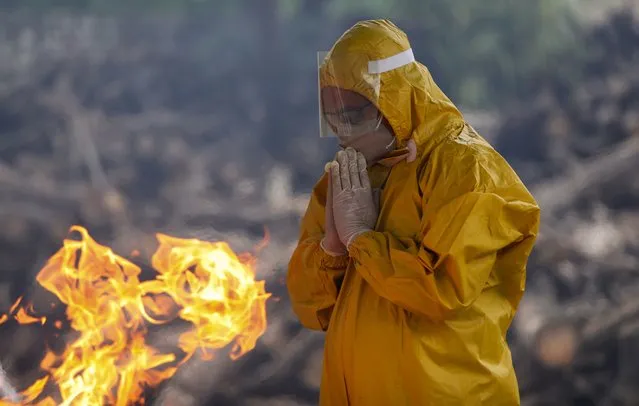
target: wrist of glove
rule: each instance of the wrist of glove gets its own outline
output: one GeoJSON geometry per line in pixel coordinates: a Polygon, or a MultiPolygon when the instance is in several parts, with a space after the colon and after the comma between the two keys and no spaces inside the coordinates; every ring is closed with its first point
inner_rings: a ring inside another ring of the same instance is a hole
{"type": "Polygon", "coordinates": [[[320,246],[323,251],[330,256],[335,257],[344,256],[348,254],[348,251],[344,247],[341,242],[330,242],[325,236],[320,242],[320,246]]]}

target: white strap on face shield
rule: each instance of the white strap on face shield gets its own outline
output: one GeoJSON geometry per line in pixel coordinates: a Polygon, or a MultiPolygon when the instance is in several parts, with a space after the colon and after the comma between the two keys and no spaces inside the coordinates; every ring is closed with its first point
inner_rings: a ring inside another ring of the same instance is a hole
{"type": "Polygon", "coordinates": [[[368,62],[368,74],[379,74],[393,70],[406,65],[415,61],[413,53],[412,48],[407,49],[407,50],[387,58],[368,62]]]}

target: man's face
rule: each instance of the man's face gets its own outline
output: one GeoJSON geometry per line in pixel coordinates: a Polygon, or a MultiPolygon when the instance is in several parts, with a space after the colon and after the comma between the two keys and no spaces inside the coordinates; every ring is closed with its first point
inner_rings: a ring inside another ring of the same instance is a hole
{"type": "Polygon", "coordinates": [[[351,147],[365,155],[370,162],[378,159],[387,152],[386,148],[393,140],[392,132],[379,111],[374,104],[358,93],[332,87],[322,89],[321,95],[324,117],[339,139],[339,144],[342,148],[351,147]]]}

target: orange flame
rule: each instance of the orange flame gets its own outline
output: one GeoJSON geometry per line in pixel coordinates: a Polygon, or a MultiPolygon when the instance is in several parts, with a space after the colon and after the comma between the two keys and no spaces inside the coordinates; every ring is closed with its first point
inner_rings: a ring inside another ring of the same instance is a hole
{"type": "MultiPolygon", "coordinates": [[[[152,264],[158,274],[154,280],[140,282],[140,268],[95,242],[84,228],[75,226],[70,229],[81,234],[81,240],[65,240],[63,246],[48,262],[37,277],[39,283],[66,304],[66,312],[71,328],[77,332],[77,338],[68,345],[61,355],[48,350],[40,365],[47,375],[22,392],[22,401],[43,406],[59,404],[64,405],[108,404],[124,406],[141,399],[145,388],[153,387],[172,376],[180,365],[190,359],[198,349],[209,359],[213,354],[208,352],[233,344],[231,358],[236,359],[254,348],[257,340],[266,330],[266,301],[271,295],[265,292],[264,281],[255,281],[254,258],[248,254],[238,257],[225,242],[205,242],[194,239],[181,239],[158,234],[159,247],[152,259],[152,264]],[[176,312],[179,318],[192,324],[192,328],[179,337],[179,347],[185,354],[179,358],[174,354],[163,354],[146,344],[147,323],[162,324],[175,319],[176,312]],[[41,399],[50,380],[56,383],[60,399],[48,396],[41,399]]],[[[34,310],[29,306],[23,307],[20,298],[9,312],[20,324],[47,323],[46,319],[30,315],[34,310]]],[[[0,324],[9,318],[5,316],[0,318],[0,324]]],[[[0,401],[0,405],[14,405],[7,402],[0,401]]]]}

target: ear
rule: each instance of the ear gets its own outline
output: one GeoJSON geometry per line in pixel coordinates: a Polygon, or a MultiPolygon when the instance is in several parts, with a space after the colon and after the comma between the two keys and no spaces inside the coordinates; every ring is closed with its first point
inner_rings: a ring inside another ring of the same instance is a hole
{"type": "Polygon", "coordinates": [[[394,137],[396,136],[393,128],[390,123],[382,113],[380,111],[380,113],[382,116],[382,125],[384,125],[394,137]]]}

